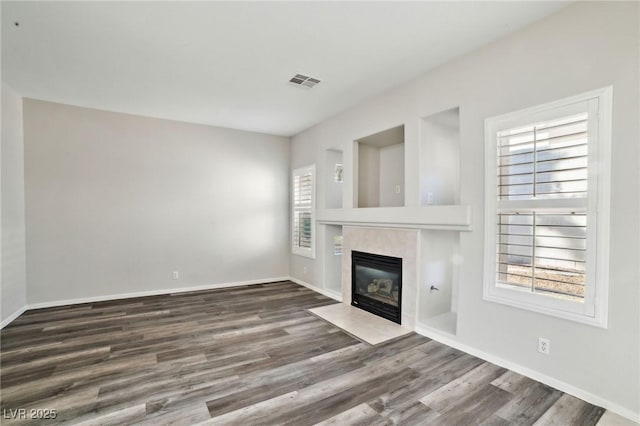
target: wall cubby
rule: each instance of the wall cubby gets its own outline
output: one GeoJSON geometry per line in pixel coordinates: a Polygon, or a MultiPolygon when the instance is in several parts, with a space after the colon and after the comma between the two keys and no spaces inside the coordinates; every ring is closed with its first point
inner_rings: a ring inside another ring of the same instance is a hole
{"type": "Polygon", "coordinates": [[[396,207],[405,205],[404,192],[405,159],[404,148],[404,124],[356,140],[354,144],[354,157],[357,162],[357,173],[354,194],[354,203],[358,208],[371,207],[396,207]]]}
{"type": "Polygon", "coordinates": [[[420,143],[420,205],[452,205],[459,204],[460,173],[460,117],[459,108],[454,108],[425,117],[421,120],[420,143]]]}
{"type": "Polygon", "coordinates": [[[440,331],[455,335],[457,330],[458,280],[459,254],[459,232],[428,230],[421,230],[421,258],[419,270],[418,309],[418,321],[420,325],[436,329],[440,331]]]}
{"type": "Polygon", "coordinates": [[[341,297],[342,291],[342,226],[338,225],[324,225],[325,232],[324,263],[324,289],[341,297]]]}
{"type": "Polygon", "coordinates": [[[341,147],[334,148],[326,149],[325,160],[325,168],[326,172],[324,177],[325,181],[325,208],[330,209],[343,208],[343,189],[344,173],[343,152],[341,147]]]}

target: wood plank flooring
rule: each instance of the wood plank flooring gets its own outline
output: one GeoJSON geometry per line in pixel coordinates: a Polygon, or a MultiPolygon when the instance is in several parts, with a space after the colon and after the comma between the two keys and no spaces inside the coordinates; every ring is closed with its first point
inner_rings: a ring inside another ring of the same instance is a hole
{"type": "Polygon", "coordinates": [[[113,425],[205,424],[370,425],[526,425],[537,424],[594,425],[604,410],[522,376],[413,333],[375,347],[359,341],[305,310],[336,302],[289,281],[269,284],[95,303],[27,311],[1,332],[0,364],[2,424],[55,424],[59,423],[113,425]],[[56,419],[16,419],[17,409],[24,409],[26,416],[47,414],[31,409],[56,410],[56,419]]]}

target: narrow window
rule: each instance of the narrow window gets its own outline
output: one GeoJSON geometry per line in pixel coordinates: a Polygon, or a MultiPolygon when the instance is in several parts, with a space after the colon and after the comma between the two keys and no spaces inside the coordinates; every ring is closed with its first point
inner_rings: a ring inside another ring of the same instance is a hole
{"type": "Polygon", "coordinates": [[[297,169],[293,171],[292,189],[293,190],[292,199],[292,253],[314,258],[315,255],[315,165],[306,167],[297,169]]]}

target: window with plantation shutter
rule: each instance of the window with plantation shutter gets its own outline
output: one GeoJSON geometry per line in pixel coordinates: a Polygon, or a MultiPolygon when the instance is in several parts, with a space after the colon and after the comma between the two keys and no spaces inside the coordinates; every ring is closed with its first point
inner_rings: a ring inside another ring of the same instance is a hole
{"type": "Polygon", "coordinates": [[[486,120],[486,233],[484,295],[485,299],[606,327],[606,312],[608,265],[608,211],[611,92],[610,88],[486,120]]]}
{"type": "Polygon", "coordinates": [[[292,191],[292,253],[310,257],[315,257],[315,246],[314,242],[315,232],[315,220],[314,215],[315,211],[315,165],[293,170],[292,191]]]}

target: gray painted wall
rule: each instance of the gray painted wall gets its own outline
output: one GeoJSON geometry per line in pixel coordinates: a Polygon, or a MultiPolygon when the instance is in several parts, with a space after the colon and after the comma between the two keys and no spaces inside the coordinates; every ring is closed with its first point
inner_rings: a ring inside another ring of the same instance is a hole
{"type": "Polygon", "coordinates": [[[4,323],[7,318],[26,306],[25,259],[25,238],[23,140],[22,98],[2,82],[1,182],[1,302],[0,321],[4,323]]]}
{"type": "MultiPolygon", "coordinates": [[[[405,153],[406,162],[405,204],[411,206],[420,203],[418,159],[421,118],[460,105],[461,203],[473,206],[474,231],[461,234],[458,305],[458,342],[556,379],[617,405],[628,413],[640,413],[640,279],[637,265],[640,258],[639,239],[639,114],[639,3],[579,2],[506,38],[434,70],[420,78],[362,104],[295,136],[292,145],[292,168],[320,161],[327,143],[350,146],[352,142],[379,129],[405,123],[405,153]],[[484,118],[563,98],[608,85],[614,86],[612,172],[609,326],[603,329],[484,301],[482,295],[484,232],[484,118]],[[536,343],[539,336],[548,337],[553,344],[550,357],[536,353],[536,343]]],[[[321,287],[322,264],[293,255],[291,259],[291,276],[321,287]]],[[[345,207],[353,207],[353,181],[349,167],[353,160],[353,152],[345,149],[345,207]]],[[[318,169],[320,183],[326,170],[318,169]]]]}
{"type": "Polygon", "coordinates": [[[28,300],[30,304],[93,297],[288,276],[289,251],[288,192],[290,142],[288,138],[122,114],[25,99],[24,104],[28,300]],[[180,279],[173,280],[171,271],[179,271],[180,279]]]}

